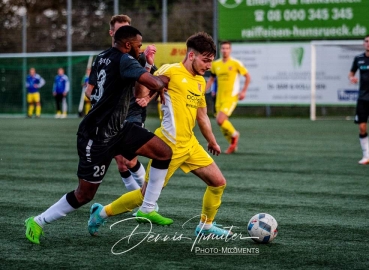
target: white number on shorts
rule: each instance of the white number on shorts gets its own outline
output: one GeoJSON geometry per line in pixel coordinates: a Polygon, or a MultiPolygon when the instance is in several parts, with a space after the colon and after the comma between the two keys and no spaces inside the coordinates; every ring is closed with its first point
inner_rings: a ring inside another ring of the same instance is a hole
{"type": "Polygon", "coordinates": [[[99,177],[104,175],[105,173],[105,165],[102,165],[101,168],[98,166],[94,166],[95,173],[92,175],[95,177],[99,177]]]}

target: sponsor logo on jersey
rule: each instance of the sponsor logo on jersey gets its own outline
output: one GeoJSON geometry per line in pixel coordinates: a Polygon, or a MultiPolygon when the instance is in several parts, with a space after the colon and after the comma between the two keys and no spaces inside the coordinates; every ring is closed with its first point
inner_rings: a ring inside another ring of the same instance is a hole
{"type": "Polygon", "coordinates": [[[186,106],[189,107],[194,108],[198,108],[198,103],[199,105],[201,95],[199,94],[197,94],[189,90],[186,90],[190,93],[188,94],[187,95],[187,102],[186,106]]]}
{"type": "Polygon", "coordinates": [[[102,58],[100,59],[99,60],[99,65],[104,64],[107,66],[108,65],[112,62],[111,61],[109,58],[102,58]]]}

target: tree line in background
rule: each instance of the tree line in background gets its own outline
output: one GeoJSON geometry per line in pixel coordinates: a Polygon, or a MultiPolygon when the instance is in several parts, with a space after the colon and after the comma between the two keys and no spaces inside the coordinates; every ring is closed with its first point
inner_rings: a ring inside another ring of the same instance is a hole
{"type": "MultiPolygon", "coordinates": [[[[67,38],[66,34],[67,24],[67,0],[0,0],[0,53],[22,53],[22,11],[27,10],[27,52],[59,52],[67,50],[67,38]]],[[[88,1],[82,0],[72,0],[72,51],[100,51],[111,45],[111,40],[108,34],[110,19],[114,12],[114,0],[92,0],[88,1]]],[[[192,34],[199,31],[204,31],[212,35],[213,27],[213,0],[190,0],[186,1],[176,0],[168,0],[168,27],[167,32],[168,42],[183,42],[192,34]]],[[[119,13],[129,15],[132,19],[132,25],[140,30],[143,35],[143,42],[162,42],[162,0],[119,0],[119,13]]]]}

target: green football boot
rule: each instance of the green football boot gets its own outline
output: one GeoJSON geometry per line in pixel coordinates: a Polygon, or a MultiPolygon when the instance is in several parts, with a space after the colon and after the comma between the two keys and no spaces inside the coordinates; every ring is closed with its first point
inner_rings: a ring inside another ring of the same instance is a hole
{"type": "Polygon", "coordinates": [[[153,211],[149,213],[145,213],[140,210],[138,210],[136,216],[136,221],[139,223],[150,223],[164,226],[169,225],[173,223],[173,221],[172,219],[161,216],[160,214],[155,211],[153,211]]]}
{"type": "Polygon", "coordinates": [[[42,227],[37,224],[34,220],[34,217],[31,217],[25,220],[26,233],[25,234],[27,239],[33,243],[38,244],[40,244],[40,236],[43,235],[43,231],[42,227]]]}

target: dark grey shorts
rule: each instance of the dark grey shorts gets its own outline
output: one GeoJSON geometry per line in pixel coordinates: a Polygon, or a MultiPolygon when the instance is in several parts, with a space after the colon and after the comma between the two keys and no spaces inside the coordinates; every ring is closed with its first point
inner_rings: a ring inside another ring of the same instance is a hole
{"type": "Polygon", "coordinates": [[[83,179],[90,182],[101,182],[107,171],[114,156],[121,155],[130,160],[137,156],[136,151],[140,148],[155,136],[153,133],[134,123],[126,122],[121,132],[108,142],[95,141],[91,139],[80,136],[77,137],[77,148],[79,157],[79,161],[77,174],[79,178],[83,179]]]}

